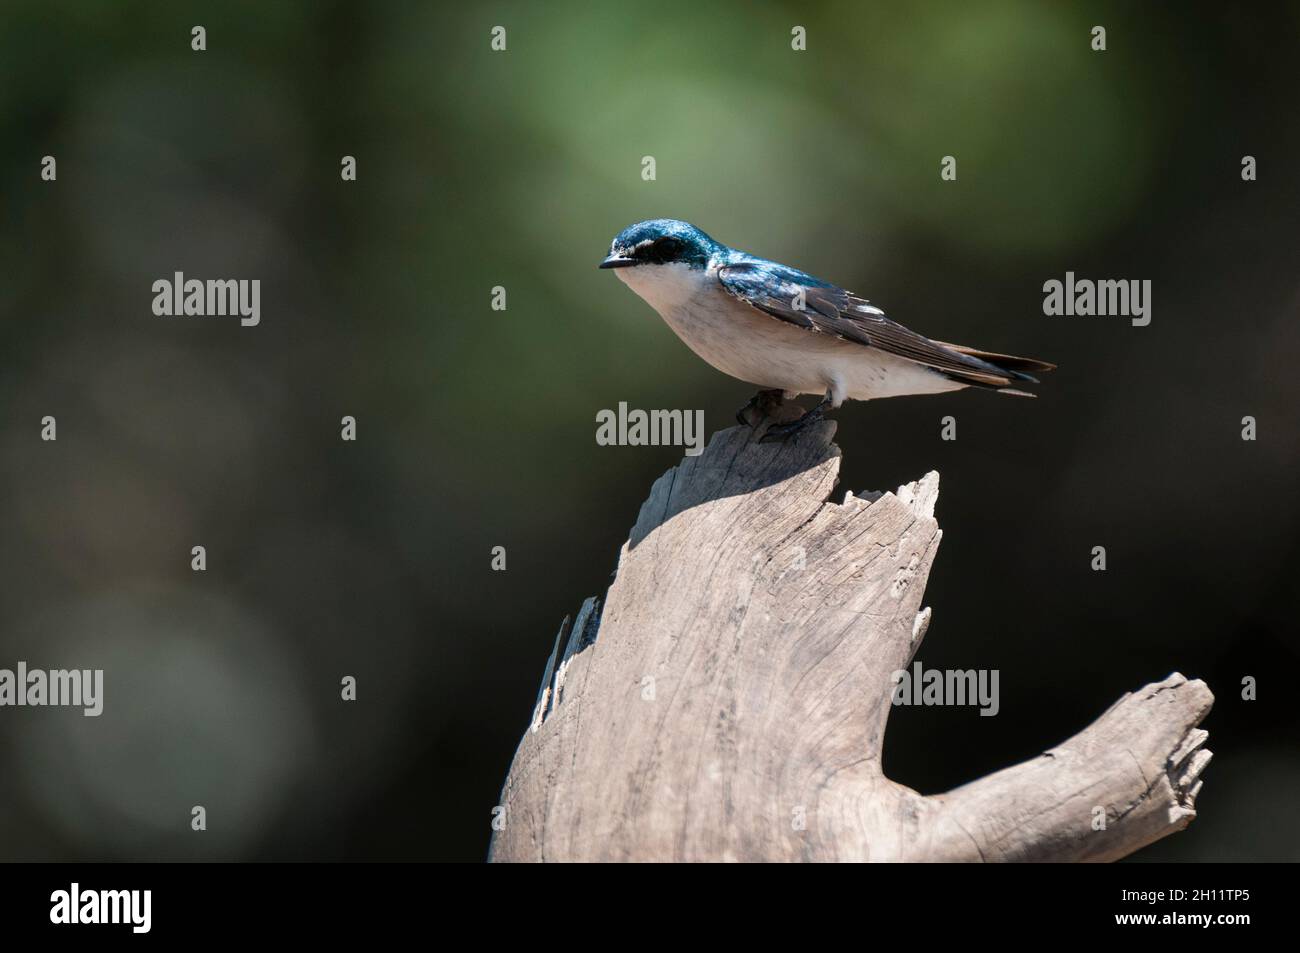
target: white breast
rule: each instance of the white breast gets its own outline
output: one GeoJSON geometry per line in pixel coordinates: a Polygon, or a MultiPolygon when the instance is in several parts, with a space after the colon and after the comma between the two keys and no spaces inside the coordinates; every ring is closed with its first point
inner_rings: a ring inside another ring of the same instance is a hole
{"type": "Polygon", "coordinates": [[[964,387],[922,366],[863,345],[800,328],[758,311],[722,290],[714,267],[705,270],[674,263],[617,269],[617,276],[657,311],[673,331],[700,357],[722,372],[759,387],[820,396],[831,390],[836,407],[845,398],[863,400],[907,394],[939,393],[964,387]]]}
{"type": "Polygon", "coordinates": [[[659,264],[617,269],[614,273],[636,293],[662,315],[667,311],[678,309],[711,290],[717,290],[716,269],[696,269],[682,263],[659,264]]]}

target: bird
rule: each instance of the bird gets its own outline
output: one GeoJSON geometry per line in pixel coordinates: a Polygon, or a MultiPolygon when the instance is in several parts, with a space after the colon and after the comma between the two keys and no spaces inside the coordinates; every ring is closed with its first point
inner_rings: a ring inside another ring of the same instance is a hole
{"type": "Polygon", "coordinates": [[[1035,397],[1021,387],[1039,383],[1034,374],[1056,369],[1051,363],[932,340],[892,320],[869,300],[798,269],[724,245],[685,220],[655,219],[632,224],[617,234],[599,268],[609,269],[650,306],[693,352],[719,371],[760,389],[736,415],[739,422],[756,428],[785,401],[811,394],[822,400],[796,420],[768,426],[760,440],[786,440],[849,400],[861,401],[896,396],[944,393],[974,387],[1018,396],[1035,397]]]}

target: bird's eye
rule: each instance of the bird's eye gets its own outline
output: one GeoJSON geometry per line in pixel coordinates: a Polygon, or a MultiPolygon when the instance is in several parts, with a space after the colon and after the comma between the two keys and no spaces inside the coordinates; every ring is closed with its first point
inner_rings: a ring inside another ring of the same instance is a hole
{"type": "Polygon", "coordinates": [[[651,259],[658,262],[664,262],[676,260],[680,255],[683,249],[683,244],[680,240],[670,237],[664,237],[655,241],[648,249],[651,259]]]}

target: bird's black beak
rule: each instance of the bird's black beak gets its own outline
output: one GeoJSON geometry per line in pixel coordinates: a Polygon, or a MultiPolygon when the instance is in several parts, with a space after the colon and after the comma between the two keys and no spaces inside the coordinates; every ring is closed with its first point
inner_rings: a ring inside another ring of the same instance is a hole
{"type": "Polygon", "coordinates": [[[638,264],[637,259],[611,254],[602,261],[598,267],[602,269],[628,267],[638,264]]]}

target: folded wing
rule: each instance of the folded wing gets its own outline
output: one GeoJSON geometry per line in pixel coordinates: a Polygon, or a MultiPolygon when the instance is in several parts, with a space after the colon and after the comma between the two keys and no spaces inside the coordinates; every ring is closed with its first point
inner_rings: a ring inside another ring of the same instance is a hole
{"type": "Polygon", "coordinates": [[[724,291],[765,314],[814,333],[829,334],[846,341],[874,348],[931,368],[961,383],[998,389],[1019,382],[1038,383],[1028,371],[1050,371],[1055,365],[1031,359],[998,354],[931,340],[889,319],[882,311],[867,300],[794,269],[771,262],[757,260],[724,266],[716,273],[724,291]]]}

